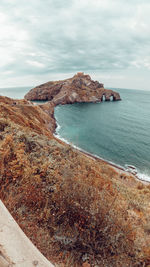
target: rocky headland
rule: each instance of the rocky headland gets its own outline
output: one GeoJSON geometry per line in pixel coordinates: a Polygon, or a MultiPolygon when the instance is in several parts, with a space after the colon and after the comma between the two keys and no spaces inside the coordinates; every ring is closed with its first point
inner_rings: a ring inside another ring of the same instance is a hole
{"type": "Polygon", "coordinates": [[[71,78],[63,80],[57,81],[51,81],[40,85],[32,89],[23,97],[27,100],[34,101],[38,100],[41,101],[48,101],[48,103],[44,105],[41,105],[41,107],[44,111],[48,113],[51,118],[51,123],[50,128],[53,132],[56,127],[56,123],[54,117],[54,110],[55,106],[60,105],[70,104],[77,103],[93,103],[105,101],[120,101],[121,99],[119,93],[109,89],[105,89],[103,84],[97,81],[93,81],[90,76],[83,73],[79,72],[71,78]]]}
{"type": "Polygon", "coordinates": [[[61,104],[71,104],[77,102],[100,102],[104,100],[109,102],[112,97],[112,101],[116,101],[121,100],[119,93],[104,88],[103,84],[98,82],[99,81],[93,81],[89,75],[85,75],[84,73],[78,73],[71,78],[65,80],[52,82],[52,81],[38,86],[29,91],[25,96],[25,99],[30,100],[47,100],[52,102],[56,105],[61,104]]]}
{"type": "MultiPolygon", "coordinates": [[[[116,267],[139,266],[150,266],[150,260],[150,185],[137,181],[133,175],[126,173],[111,166],[107,163],[101,160],[90,157],[53,136],[55,125],[53,114],[54,107],[58,104],[73,103],[77,101],[77,94],[78,87],[74,87],[74,100],[68,99],[63,102],[64,92],[60,90],[57,94],[53,92],[53,98],[46,104],[36,106],[26,99],[32,99],[31,95],[35,93],[34,99],[42,98],[42,88],[41,91],[41,96],[38,97],[36,88],[29,92],[26,96],[24,100],[15,100],[5,97],[0,97],[0,197],[19,225],[31,240],[50,261],[58,266],[69,266],[73,267],[78,266],[86,267],[93,266],[112,266],[116,267]]],[[[102,85],[96,89],[93,101],[101,101],[97,93],[98,90],[106,92],[102,85]]],[[[86,101],[85,95],[83,94],[82,102],[86,101]]],[[[88,99],[91,103],[92,92],[88,99]]],[[[77,74],[79,78],[84,74],[77,74]]]]}

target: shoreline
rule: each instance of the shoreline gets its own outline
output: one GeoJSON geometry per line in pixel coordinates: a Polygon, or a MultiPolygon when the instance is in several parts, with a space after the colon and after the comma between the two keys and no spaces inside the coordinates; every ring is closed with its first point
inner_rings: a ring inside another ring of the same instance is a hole
{"type": "Polygon", "coordinates": [[[14,101],[10,99],[2,99],[1,110],[1,126],[3,138],[1,142],[1,149],[2,153],[1,168],[2,181],[1,190],[1,197],[5,204],[25,233],[47,258],[51,262],[57,265],[81,266],[90,265],[109,265],[113,264],[132,265],[136,262],[145,263],[149,260],[149,254],[144,250],[146,245],[150,244],[149,227],[146,233],[145,223],[148,216],[149,207],[150,187],[137,180],[134,176],[124,172],[121,168],[70,144],[68,145],[55,134],[56,121],[54,117],[54,106],[47,105],[40,107],[31,106],[31,102],[21,101],[14,101]],[[84,261],[85,254],[88,261],[84,261]],[[112,251],[114,256],[112,263],[112,251]],[[125,239],[120,238],[120,234],[125,239]]]}
{"type": "MultiPolygon", "coordinates": [[[[55,108],[58,106],[65,105],[67,104],[59,104],[53,103],[55,104],[51,107],[48,105],[51,104],[51,101],[47,101],[47,102],[39,106],[43,108],[45,106],[47,106],[47,111],[50,107],[50,111],[49,115],[52,120],[52,128],[49,130],[51,130],[54,137],[64,143],[67,144],[76,149],[87,156],[92,158],[93,159],[98,160],[104,163],[109,165],[117,170],[121,172],[121,171],[127,174],[128,175],[132,175],[135,179],[144,183],[150,183],[150,176],[144,173],[138,172],[135,174],[125,169],[126,168],[122,166],[110,161],[103,158],[95,154],[93,154],[71,143],[67,140],[66,139],[61,137],[57,132],[62,126],[58,124],[57,119],[55,116],[55,108]]],[[[129,164],[128,166],[130,166],[129,164]]],[[[44,110],[45,112],[45,109],[44,110]]]]}
{"type": "MultiPolygon", "coordinates": [[[[102,158],[99,156],[95,154],[93,154],[75,145],[71,143],[65,139],[60,137],[57,133],[52,134],[54,135],[54,137],[58,139],[67,144],[76,149],[87,156],[95,160],[99,160],[105,163],[110,165],[111,166],[116,168],[122,171],[128,172],[123,168],[123,167],[116,164],[107,160],[102,158]]],[[[129,171],[128,173],[130,173],[129,171]]]]}
{"type": "Polygon", "coordinates": [[[58,124],[56,119],[54,115],[55,123],[56,121],[56,126],[55,130],[53,134],[54,137],[64,143],[69,145],[81,153],[82,153],[86,156],[92,158],[90,159],[96,160],[102,162],[107,165],[111,166],[113,168],[121,174],[122,172],[133,177],[137,180],[141,182],[149,184],[150,182],[150,180],[143,179],[138,176],[138,172],[137,174],[133,174],[132,172],[128,171],[122,166],[118,165],[113,162],[111,162],[108,160],[104,159],[97,155],[91,153],[71,143],[67,140],[65,138],[61,138],[57,132],[56,129],[61,127],[63,127],[58,124]]]}
{"type": "MultiPolygon", "coordinates": [[[[72,103],[62,103],[50,101],[45,101],[47,102],[43,104],[43,103],[39,105],[39,103],[35,105],[38,105],[45,111],[49,114],[51,120],[52,126],[53,127],[49,128],[54,136],[56,138],[67,144],[68,144],[73,147],[79,151],[83,153],[87,156],[92,158],[96,160],[99,160],[104,163],[109,165],[117,170],[121,171],[129,175],[131,175],[136,179],[139,181],[150,184],[150,175],[141,172],[136,170],[136,167],[133,166],[135,169],[135,173],[132,172],[134,171],[132,168],[129,170],[128,170],[124,167],[114,162],[112,162],[99,156],[95,154],[93,154],[71,143],[67,140],[66,139],[61,137],[57,132],[62,126],[58,124],[57,119],[55,116],[55,108],[59,106],[69,104],[74,104],[72,103]],[[49,111],[50,109],[50,113],[49,111]]],[[[129,167],[132,165],[127,165],[127,169],[129,167]]],[[[33,103],[32,100],[28,100],[33,103]]],[[[84,102],[79,102],[82,103],[86,103],[84,102]]],[[[90,103],[94,103],[96,102],[92,102],[90,103]]]]}

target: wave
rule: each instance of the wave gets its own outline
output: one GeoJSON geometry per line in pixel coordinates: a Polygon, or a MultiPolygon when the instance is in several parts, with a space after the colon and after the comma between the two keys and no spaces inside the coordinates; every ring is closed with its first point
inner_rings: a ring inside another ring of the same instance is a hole
{"type": "Polygon", "coordinates": [[[59,136],[57,135],[59,135],[59,130],[63,127],[59,124],[58,123],[56,120],[57,130],[56,132],[55,130],[55,135],[59,136]]]}
{"type": "Polygon", "coordinates": [[[148,182],[150,183],[150,176],[148,174],[142,173],[138,172],[140,173],[137,173],[137,175],[138,179],[139,179],[143,181],[148,182]]]}

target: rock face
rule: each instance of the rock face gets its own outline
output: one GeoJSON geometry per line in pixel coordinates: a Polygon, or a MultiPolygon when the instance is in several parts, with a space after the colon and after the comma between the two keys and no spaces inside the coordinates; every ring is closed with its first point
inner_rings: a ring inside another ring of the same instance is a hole
{"type": "Polygon", "coordinates": [[[104,88],[103,84],[102,84],[97,81],[93,81],[89,75],[84,75],[84,73],[77,73],[77,74],[72,77],[72,78],[60,81],[50,82],[40,85],[32,89],[25,95],[25,99],[30,100],[48,100],[54,103],[54,105],[63,104],[71,104],[77,102],[100,102],[104,100],[106,101],[110,101],[111,100],[116,101],[121,100],[119,93],[104,88]]]}

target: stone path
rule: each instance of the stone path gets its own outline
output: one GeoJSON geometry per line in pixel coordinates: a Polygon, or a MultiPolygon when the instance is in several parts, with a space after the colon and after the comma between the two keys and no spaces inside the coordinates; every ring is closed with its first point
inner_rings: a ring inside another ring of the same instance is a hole
{"type": "Polygon", "coordinates": [[[18,225],[11,215],[2,202],[1,200],[0,203],[0,267],[32,267],[36,266],[37,267],[51,267],[55,266],[51,264],[40,252],[32,243],[27,237],[18,225]]]}

